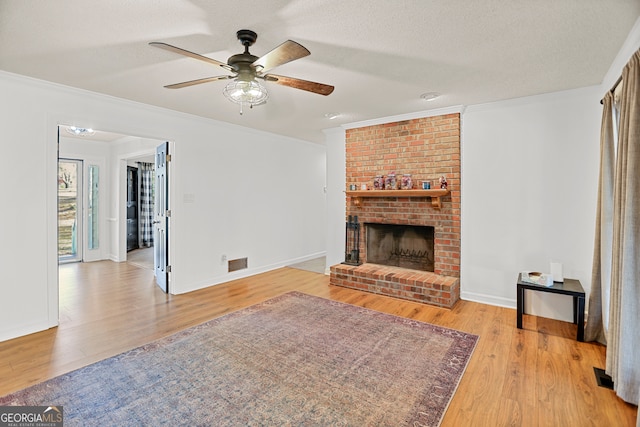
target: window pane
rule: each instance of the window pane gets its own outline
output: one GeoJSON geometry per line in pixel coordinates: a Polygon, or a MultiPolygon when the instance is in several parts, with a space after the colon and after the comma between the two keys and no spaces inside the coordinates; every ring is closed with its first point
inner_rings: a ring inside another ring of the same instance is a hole
{"type": "Polygon", "coordinates": [[[78,215],[77,202],[78,162],[60,160],[58,166],[58,253],[60,257],[74,257],[77,253],[77,213],[78,215]]]}
{"type": "Polygon", "coordinates": [[[88,249],[99,249],[99,167],[96,165],[90,165],[88,173],[88,241],[88,249]]]}

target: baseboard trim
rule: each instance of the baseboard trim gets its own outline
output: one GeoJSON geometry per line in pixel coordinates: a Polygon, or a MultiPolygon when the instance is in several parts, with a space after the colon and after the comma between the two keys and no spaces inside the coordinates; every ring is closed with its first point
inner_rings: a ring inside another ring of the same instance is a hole
{"type": "Polygon", "coordinates": [[[516,309],[516,300],[507,298],[499,297],[494,296],[485,294],[470,292],[466,292],[461,289],[461,299],[474,302],[482,303],[490,305],[508,308],[516,309]]]}
{"type": "Polygon", "coordinates": [[[21,327],[3,331],[0,331],[0,342],[6,341],[34,333],[43,331],[49,329],[53,327],[57,327],[57,325],[51,326],[47,325],[46,322],[39,322],[34,324],[29,325],[25,325],[21,327]]]}

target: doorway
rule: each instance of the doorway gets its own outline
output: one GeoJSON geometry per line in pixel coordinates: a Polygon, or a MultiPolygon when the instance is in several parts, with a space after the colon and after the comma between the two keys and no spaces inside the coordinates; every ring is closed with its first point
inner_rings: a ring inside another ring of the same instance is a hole
{"type": "Polygon", "coordinates": [[[139,228],[139,210],[138,201],[139,197],[138,174],[138,169],[131,166],[127,166],[127,193],[126,205],[127,237],[126,243],[127,245],[127,252],[140,248],[139,228]]]}
{"type": "MultiPolygon", "coordinates": [[[[94,130],[90,130],[92,134],[80,135],[68,131],[69,126],[59,125],[58,139],[59,195],[58,241],[60,248],[58,263],[75,261],[80,262],[99,261],[130,262],[140,267],[162,272],[168,264],[168,249],[163,245],[162,253],[167,255],[159,270],[154,266],[157,235],[154,228],[156,220],[155,197],[157,146],[169,147],[167,143],[163,141],[94,130]]],[[[168,217],[161,240],[168,243],[168,217]]],[[[160,287],[168,293],[168,281],[164,275],[160,287]]],[[[167,191],[166,202],[168,202],[168,180],[163,186],[167,191]]]]}
{"type": "Polygon", "coordinates": [[[156,194],[155,165],[153,155],[145,158],[137,159],[134,164],[130,158],[127,163],[126,194],[126,261],[154,271],[154,248],[157,247],[156,241],[158,237],[154,230],[154,210],[156,194]]]}

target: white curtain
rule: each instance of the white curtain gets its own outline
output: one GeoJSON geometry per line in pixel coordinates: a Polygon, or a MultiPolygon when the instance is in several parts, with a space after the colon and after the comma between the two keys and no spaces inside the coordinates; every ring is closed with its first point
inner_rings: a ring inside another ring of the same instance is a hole
{"type": "Polygon", "coordinates": [[[607,372],[613,379],[616,392],[623,400],[637,405],[640,401],[640,358],[638,354],[640,347],[640,252],[637,248],[640,244],[640,51],[637,51],[624,69],[622,76],[622,92],[620,102],[620,119],[614,188],[614,213],[610,315],[607,354],[607,372]]]}
{"type": "Polygon", "coordinates": [[[153,246],[154,193],[154,181],[155,165],[152,163],[139,162],[139,168],[141,179],[140,208],[140,230],[141,242],[143,247],[149,247],[153,246]]]}
{"type": "MultiPolygon", "coordinates": [[[[603,99],[603,115],[601,135],[601,158],[592,288],[590,296],[589,317],[585,334],[587,340],[597,340],[607,344],[606,373],[612,377],[616,394],[625,401],[636,405],[640,402],[640,180],[640,49],[632,57],[623,70],[618,108],[612,108],[614,98],[610,92],[603,99]]],[[[640,427],[640,416],[636,426],[640,427]]]]}
{"type": "Polygon", "coordinates": [[[612,255],[613,211],[613,197],[615,162],[614,122],[613,113],[613,94],[608,92],[602,100],[603,107],[600,144],[600,166],[596,220],[596,225],[592,277],[588,316],[585,331],[585,341],[597,341],[603,344],[607,342],[606,337],[608,329],[612,255]]]}

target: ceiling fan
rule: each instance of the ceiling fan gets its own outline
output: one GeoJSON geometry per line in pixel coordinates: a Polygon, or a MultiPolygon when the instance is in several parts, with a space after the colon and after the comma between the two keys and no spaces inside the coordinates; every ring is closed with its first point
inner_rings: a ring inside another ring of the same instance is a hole
{"type": "Polygon", "coordinates": [[[255,106],[265,103],[268,97],[268,92],[258,79],[327,96],[333,92],[334,87],[330,85],[274,74],[267,72],[276,67],[309,55],[310,51],[298,43],[291,40],[286,41],[261,57],[256,57],[249,52],[249,47],[257,41],[257,33],[250,30],[242,29],[237,32],[237,37],[244,47],[244,52],[230,57],[225,63],[161,42],[149,42],[150,45],[212,64],[224,69],[233,74],[203,78],[164,86],[165,88],[176,89],[221,80],[234,80],[225,87],[223,94],[231,101],[240,104],[240,115],[243,111],[243,105],[255,106]]]}

